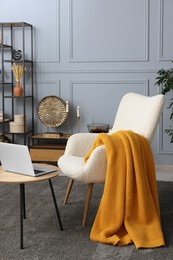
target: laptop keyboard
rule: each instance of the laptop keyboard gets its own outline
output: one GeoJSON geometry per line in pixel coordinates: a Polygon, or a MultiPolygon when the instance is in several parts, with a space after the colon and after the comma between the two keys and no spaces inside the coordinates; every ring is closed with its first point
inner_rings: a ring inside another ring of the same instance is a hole
{"type": "Polygon", "coordinates": [[[38,174],[43,172],[45,171],[41,170],[34,169],[35,174],[38,174]]]}

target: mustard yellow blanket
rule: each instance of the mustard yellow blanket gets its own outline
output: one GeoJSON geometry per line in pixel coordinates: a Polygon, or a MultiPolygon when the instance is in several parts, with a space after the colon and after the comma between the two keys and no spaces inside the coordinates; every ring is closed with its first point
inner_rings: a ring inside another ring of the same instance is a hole
{"type": "Polygon", "coordinates": [[[99,134],[92,148],[85,156],[85,161],[88,159],[93,149],[100,145],[104,144],[106,148],[107,162],[107,170],[105,184],[103,194],[95,220],[91,230],[90,237],[93,240],[108,244],[111,244],[120,246],[133,243],[135,244],[136,248],[149,248],[158,247],[164,245],[164,240],[161,227],[159,206],[154,161],[153,156],[149,142],[143,137],[131,131],[119,131],[111,135],[104,134],[99,134]]]}

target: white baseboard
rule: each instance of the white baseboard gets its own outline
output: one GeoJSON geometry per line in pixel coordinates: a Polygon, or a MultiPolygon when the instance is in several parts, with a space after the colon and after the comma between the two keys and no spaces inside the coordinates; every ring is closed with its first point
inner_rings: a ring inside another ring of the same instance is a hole
{"type": "Polygon", "coordinates": [[[156,169],[156,179],[162,181],[172,181],[173,183],[173,165],[155,165],[156,169]]]}

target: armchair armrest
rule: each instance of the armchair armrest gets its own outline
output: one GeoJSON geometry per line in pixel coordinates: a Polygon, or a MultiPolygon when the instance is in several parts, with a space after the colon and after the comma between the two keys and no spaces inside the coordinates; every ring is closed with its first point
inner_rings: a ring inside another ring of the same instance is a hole
{"type": "Polygon", "coordinates": [[[64,155],[69,155],[81,157],[84,157],[86,153],[90,150],[91,147],[94,142],[95,139],[98,134],[88,133],[78,133],[76,134],[72,134],[74,135],[70,136],[67,142],[67,143],[64,155]]]}
{"type": "Polygon", "coordinates": [[[91,154],[84,166],[84,169],[85,173],[82,181],[88,183],[103,183],[105,180],[107,165],[107,161],[105,145],[101,145],[101,146],[96,147],[91,154]]]}
{"type": "Polygon", "coordinates": [[[58,165],[61,173],[62,173],[72,179],[80,181],[84,183],[103,183],[105,179],[107,165],[107,161],[105,147],[106,146],[102,145],[96,148],[95,148],[88,159],[86,163],[84,161],[84,157],[71,155],[62,155],[58,160],[58,165]]]}

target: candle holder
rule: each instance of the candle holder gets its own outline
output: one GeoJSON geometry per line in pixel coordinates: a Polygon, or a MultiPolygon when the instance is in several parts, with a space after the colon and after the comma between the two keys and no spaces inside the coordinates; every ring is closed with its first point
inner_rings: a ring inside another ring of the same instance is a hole
{"type": "Polygon", "coordinates": [[[78,133],[80,133],[80,113],[79,104],[77,107],[77,125],[78,133]]]}
{"type": "Polygon", "coordinates": [[[68,134],[72,133],[70,132],[70,128],[69,115],[69,111],[67,114],[67,128],[68,134]]]}
{"type": "Polygon", "coordinates": [[[66,101],[66,112],[67,118],[66,123],[67,121],[67,129],[69,135],[70,133],[70,128],[69,115],[69,103],[70,102],[66,101]]]}
{"type": "Polygon", "coordinates": [[[80,117],[77,117],[77,130],[79,134],[80,132],[80,117]]]}

